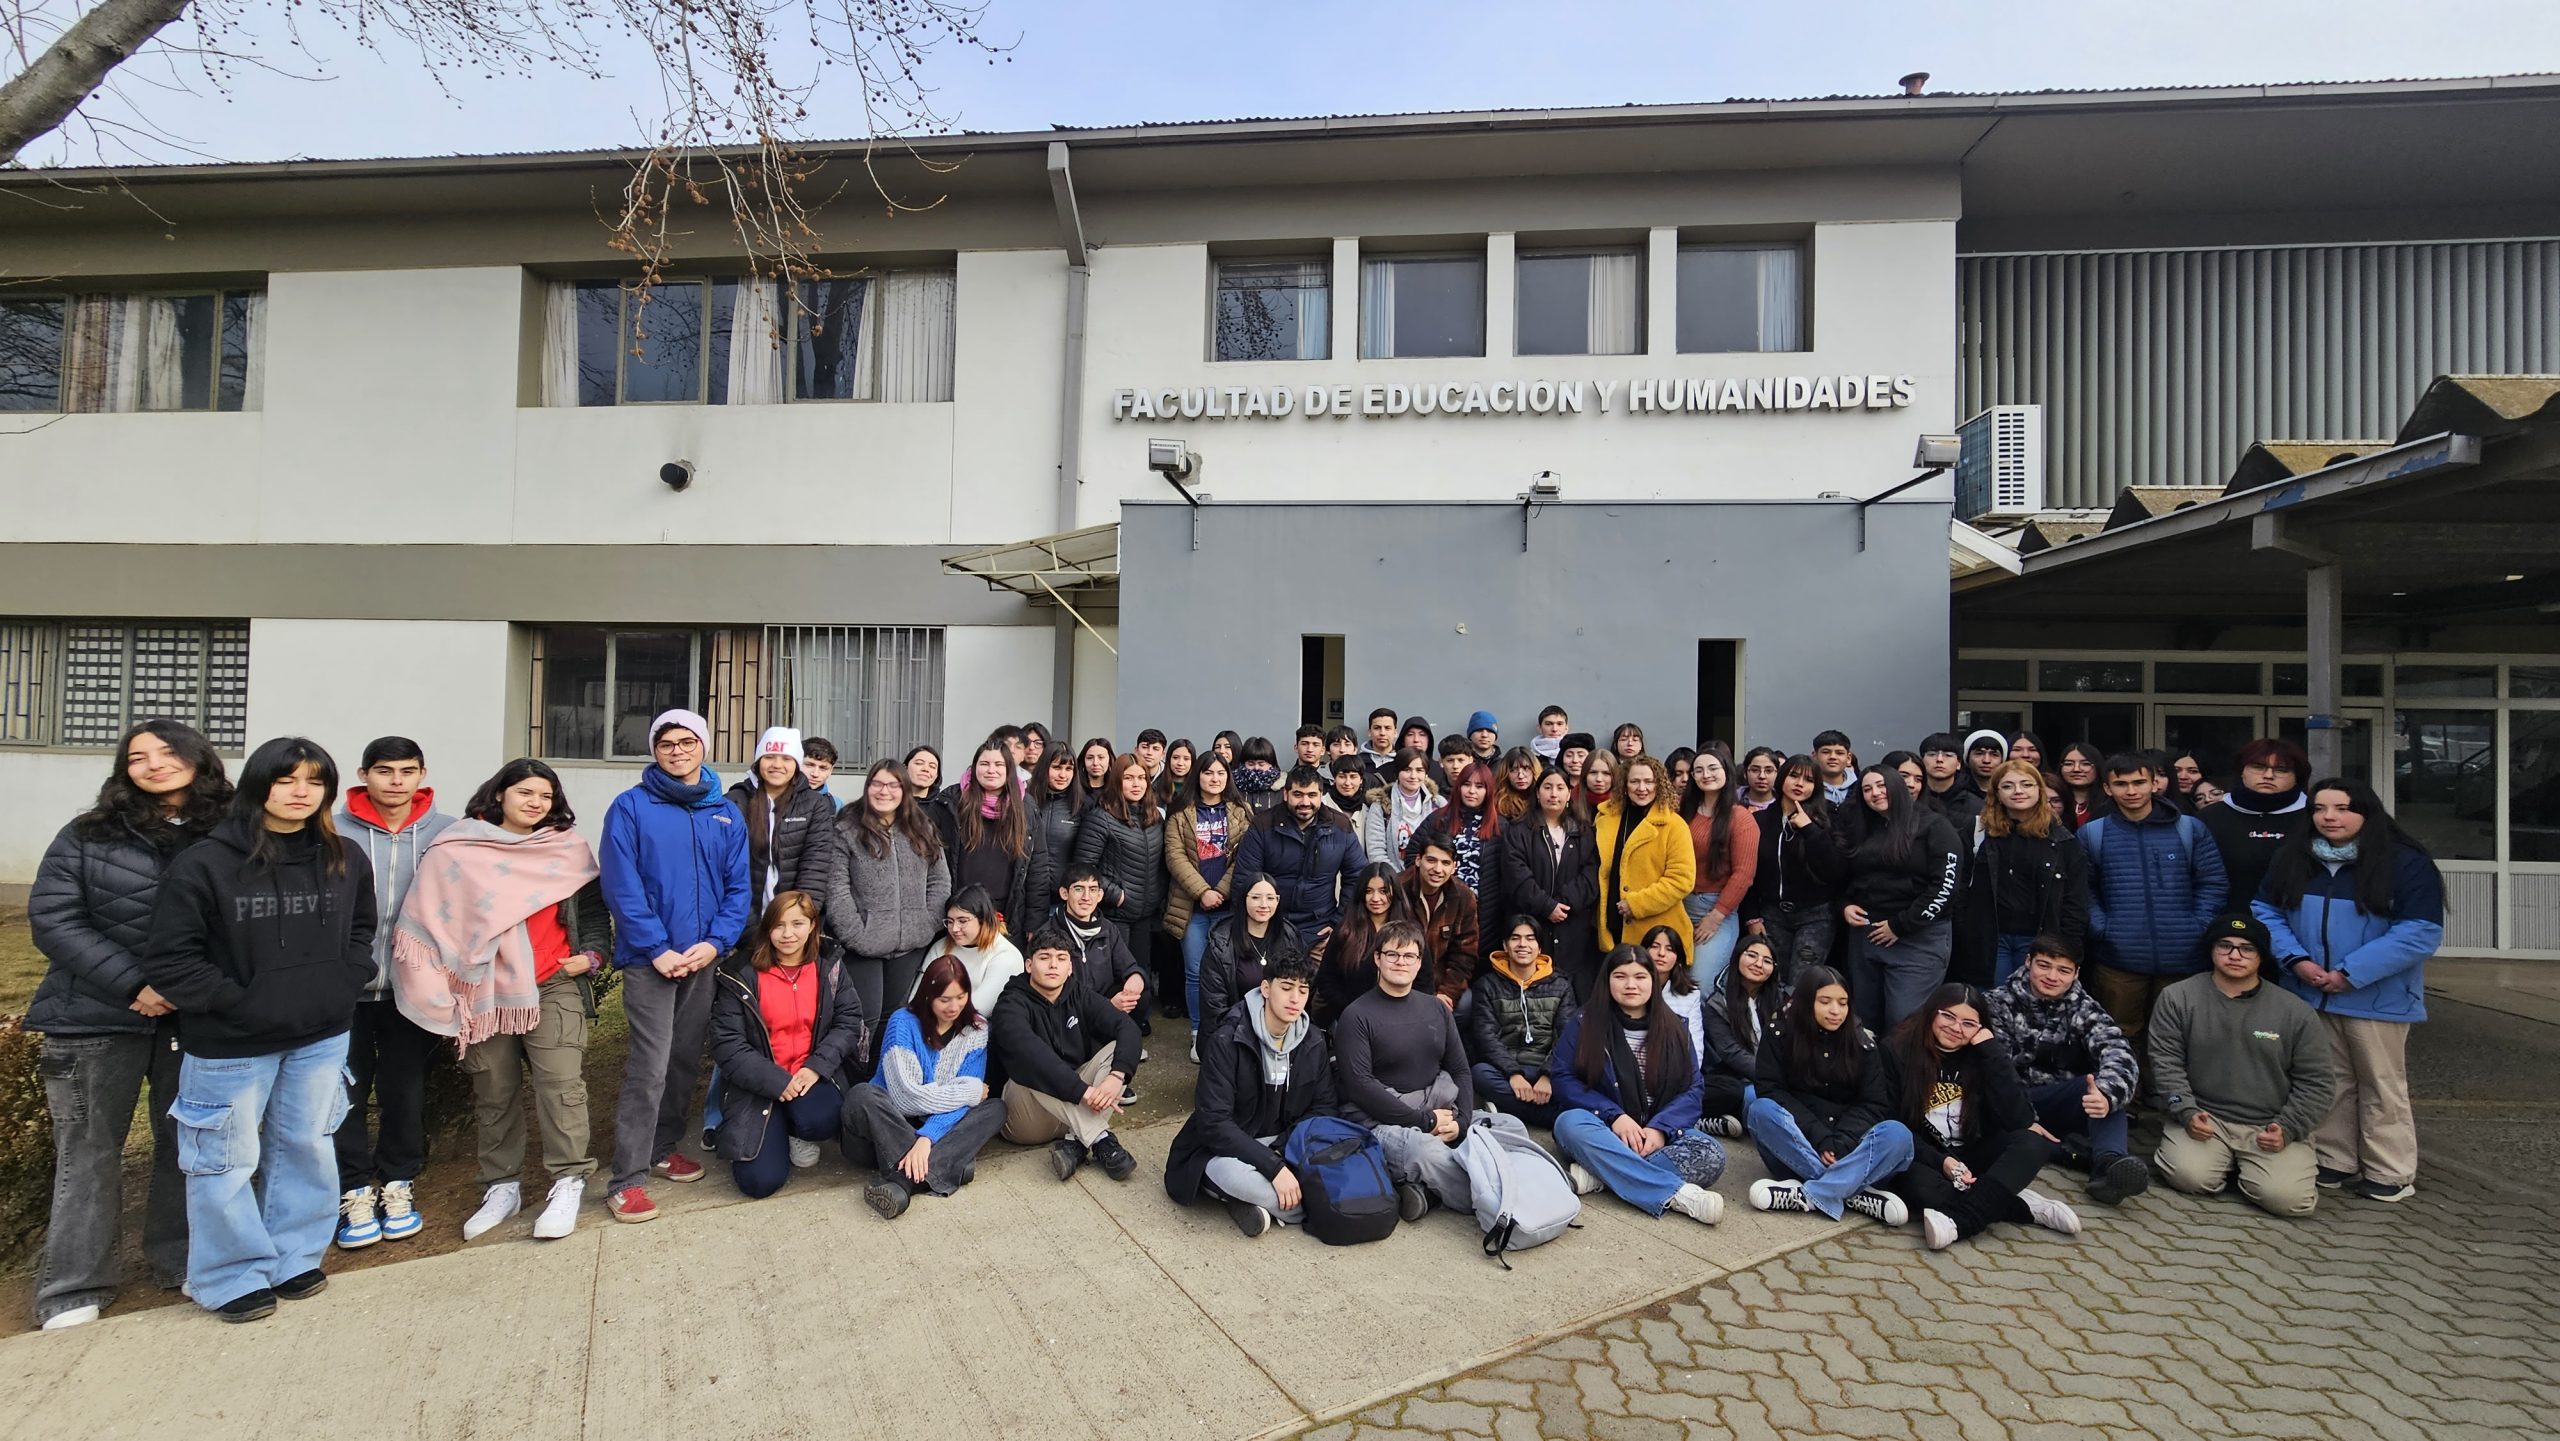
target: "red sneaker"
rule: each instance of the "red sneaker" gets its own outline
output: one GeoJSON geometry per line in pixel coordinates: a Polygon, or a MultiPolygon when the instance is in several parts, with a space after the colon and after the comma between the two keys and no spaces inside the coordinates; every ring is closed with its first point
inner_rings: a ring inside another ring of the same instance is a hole
{"type": "Polygon", "coordinates": [[[633,1223],[647,1222],[656,1219],[659,1212],[643,1187],[632,1186],[615,1193],[608,1199],[608,1209],[618,1221],[633,1223]]]}
{"type": "Polygon", "coordinates": [[[673,1182],[690,1183],[701,1180],[706,1173],[705,1168],[687,1157],[680,1150],[669,1154],[656,1163],[653,1169],[658,1174],[673,1182]]]}

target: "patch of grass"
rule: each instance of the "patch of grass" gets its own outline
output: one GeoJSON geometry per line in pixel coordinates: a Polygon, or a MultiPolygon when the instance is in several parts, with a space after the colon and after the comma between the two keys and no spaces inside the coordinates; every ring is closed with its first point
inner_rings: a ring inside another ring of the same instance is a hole
{"type": "Polygon", "coordinates": [[[46,962],[33,943],[25,908],[17,905],[0,906],[0,1014],[14,1015],[23,1014],[44,972],[46,962]]]}

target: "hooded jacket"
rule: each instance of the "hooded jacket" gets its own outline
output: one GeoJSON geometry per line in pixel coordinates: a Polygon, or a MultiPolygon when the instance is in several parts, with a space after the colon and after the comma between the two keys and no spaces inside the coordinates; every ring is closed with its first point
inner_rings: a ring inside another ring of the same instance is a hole
{"type": "MultiPolygon", "coordinates": [[[[1229,906],[1230,915],[1210,928],[1200,970],[1201,1027],[1214,1027],[1240,1000],[1258,985],[1260,968],[1250,977],[1240,974],[1240,927],[1246,924],[1239,900],[1229,906]]],[[[1305,956],[1306,947],[1293,928],[1275,913],[1259,948],[1265,967],[1278,958],[1305,956]]]]}
{"type": "MultiPolygon", "coordinates": [[[[1919,826],[1910,853],[1898,860],[1889,854],[1886,825],[1880,820],[1855,822],[1848,845],[1844,901],[1864,908],[1872,918],[1891,923],[1897,936],[1909,938],[1932,924],[1953,919],[1962,871],[1962,855],[1957,838],[1944,816],[1926,807],[1919,809],[1919,826]]],[[[1857,801],[1861,815],[1873,815],[1857,801]]]]}
{"type": "Polygon", "coordinates": [[[1104,887],[1104,914],[1133,934],[1143,934],[1164,912],[1167,885],[1163,821],[1141,824],[1120,818],[1106,805],[1097,804],[1087,809],[1081,821],[1072,856],[1073,864],[1094,866],[1101,874],[1104,887]]]}
{"type": "Polygon", "coordinates": [[[615,925],[615,966],[647,966],[660,954],[708,942],[723,955],[734,948],[750,922],[751,886],[745,826],[735,807],[721,794],[717,774],[706,767],[692,786],[685,785],[654,764],[643,770],[640,782],[618,795],[607,811],[598,855],[601,887],[615,925]]]}
{"type": "Polygon", "coordinates": [[[1313,947],[1319,932],[1332,929],[1339,921],[1341,907],[1363,863],[1361,848],[1350,824],[1338,813],[1319,807],[1303,828],[1285,804],[1259,814],[1238,849],[1233,870],[1244,875],[1270,874],[1281,894],[1281,916],[1297,929],[1301,940],[1313,947]]]}
{"type": "Polygon", "coordinates": [[[2090,950],[2094,959],[2120,972],[2183,977],[2206,969],[2201,943],[2206,928],[2225,907],[2228,888],[2219,853],[2202,822],[2156,805],[2138,824],[2118,812],[2095,818],[2077,834],[2090,869],[2090,950]]]}
{"type": "Polygon", "coordinates": [[[77,820],[64,827],[45,851],[26,905],[34,943],[48,964],[27,1011],[27,1029],[57,1036],[151,1034],[159,1023],[130,1009],[146,982],[143,960],[163,873],[176,853],[166,853],[119,821],[108,838],[92,838],[77,820]]]}
{"type": "Polygon", "coordinates": [[[1071,1104],[1080,1101],[1087,1087],[1077,1073],[1103,1045],[1115,1045],[1111,1069],[1126,1082],[1134,1079],[1142,1046],[1136,1018],[1113,1007],[1107,998],[1073,974],[1054,1000],[1042,996],[1027,973],[1008,981],[991,1021],[992,1063],[1012,1082],[1071,1104]]]}
{"type": "Polygon", "coordinates": [[[341,874],[328,874],[324,849],[311,829],[271,840],[267,859],[251,862],[261,823],[255,817],[233,816],[173,859],[162,879],[142,963],[146,980],[176,1007],[180,1045],[192,1057],[220,1059],[277,1055],[348,1031],[357,1002],[374,973],[375,895],[370,867],[360,848],[346,844],[341,874]]]}
{"type": "Polygon", "coordinates": [[[1201,1044],[1194,1110],[1170,1145],[1164,1182],[1169,1196],[1181,1205],[1199,1201],[1208,1162],[1219,1155],[1241,1160],[1269,1180],[1285,1167],[1279,1153],[1259,1139],[1269,1135],[1283,1140],[1307,1116],[1339,1114],[1331,1061],[1325,1038],[1303,1013],[1276,1043],[1269,1034],[1258,990],[1218,1021],[1201,1044]]]}
{"type": "MultiPolygon", "coordinates": [[[[710,1021],[710,1051],[725,1090],[716,1151],[720,1160],[755,1160],[769,1138],[771,1116],[792,1076],[776,1063],[760,1003],[760,975],[745,952],[731,956],[718,970],[710,1021]]],[[[841,1090],[850,1090],[852,1072],[869,1050],[870,1025],[863,1013],[858,988],[849,982],[841,950],[821,936],[818,955],[804,964],[814,968],[817,994],[808,1055],[802,1065],[841,1090]]]]}
{"type": "Polygon", "coordinates": [[[2443,883],[2425,854],[2407,846],[2396,847],[2395,916],[2378,916],[2362,911],[2357,901],[2358,859],[2331,868],[2314,860],[2302,897],[2290,907],[2279,907],[2272,898],[2257,899],[2251,911],[2268,928],[2281,984],[2325,1015],[2413,1024],[2425,1020],[2424,963],[2443,943],[2443,883]],[[2295,973],[2293,963],[2305,959],[2347,974],[2352,988],[2337,995],[2313,988],[2295,973]]]}
{"type": "Polygon", "coordinates": [[[774,895],[791,889],[809,893],[823,904],[826,892],[826,868],[832,857],[829,831],[835,808],[828,794],[801,784],[790,787],[780,807],[770,807],[764,790],[751,773],[748,778],[730,786],[725,795],[742,818],[748,842],[751,916],[760,916],[774,895]],[[777,873],[773,885],[767,882],[768,873],[777,873]]]}
{"type": "Polygon", "coordinates": [[[2036,994],[2023,967],[1987,996],[1987,1022],[2009,1051],[2021,1081],[2030,1088],[2093,1077],[2114,1111],[2130,1106],[2139,1093],[2140,1070],[2135,1053],[2111,1015],[2077,980],[2060,996],[2049,1001],[2036,994]]]}
{"type": "Polygon", "coordinates": [[[1507,951],[1497,950],[1469,988],[1473,997],[1461,1027],[1471,1064],[1489,1066],[1507,1078],[1522,1075],[1533,1082],[1544,1074],[1558,1033],[1576,1008],[1568,978],[1555,968],[1552,958],[1542,953],[1525,973],[1514,965],[1507,951]]]}
{"type": "Polygon", "coordinates": [[[949,872],[937,842],[934,856],[920,855],[907,835],[893,828],[886,838],[886,856],[873,856],[860,838],[864,809],[850,804],[835,816],[824,906],[827,930],[856,958],[880,959],[923,949],[938,935],[950,892],[949,872]]]}
{"type": "Polygon", "coordinates": [[[1366,796],[1366,803],[1351,820],[1359,835],[1360,847],[1367,862],[1383,863],[1400,872],[1410,863],[1410,843],[1421,835],[1425,827],[1445,809],[1436,783],[1425,777],[1419,796],[1418,809],[1402,808],[1400,788],[1391,782],[1371,789],[1366,796]],[[1411,830],[1400,846],[1396,837],[1402,821],[1411,819],[1411,830]]]}
{"type": "MultiPolygon", "coordinates": [[[[1213,888],[1205,879],[1196,860],[1198,814],[1195,807],[1186,806],[1168,813],[1162,826],[1164,868],[1168,879],[1161,929],[1177,938],[1183,935],[1205,890],[1213,888]]],[[[1226,822],[1224,869],[1215,887],[1228,899],[1217,914],[1221,919],[1236,908],[1235,889],[1238,875],[1233,862],[1252,824],[1253,812],[1246,804],[1231,799],[1222,806],[1226,822]]]]}
{"type": "Polygon", "coordinates": [[[1527,914],[1549,935],[1554,962],[1571,986],[1577,1000],[1586,998],[1595,979],[1598,955],[1593,929],[1586,923],[1597,909],[1599,892],[1596,854],[1587,824],[1569,811],[1562,821],[1562,850],[1551,844],[1543,816],[1535,813],[1503,828],[1497,842],[1503,852],[1502,877],[1507,890],[1497,915],[1488,916],[1480,905],[1479,917],[1507,929],[1509,915],[1527,914]],[[1561,925],[1550,919],[1558,903],[1568,907],[1568,918],[1561,925]]]}
{"type": "Polygon", "coordinates": [[[335,820],[337,831],[349,844],[362,848],[372,869],[378,927],[374,943],[375,976],[365,989],[365,1000],[385,998],[391,986],[391,953],[397,919],[416,872],[419,856],[455,818],[434,810],[434,788],[422,787],[415,793],[408,817],[396,830],[384,822],[368,791],[360,787],[347,793],[335,820]]]}
{"type": "Polygon", "coordinates": [[[1822,913],[1834,909],[1847,871],[1847,859],[1831,827],[1819,821],[1800,827],[1787,823],[1777,803],[1758,815],[1760,856],[1751,891],[1740,914],[1745,921],[1758,921],[1781,911],[1822,913]]]}

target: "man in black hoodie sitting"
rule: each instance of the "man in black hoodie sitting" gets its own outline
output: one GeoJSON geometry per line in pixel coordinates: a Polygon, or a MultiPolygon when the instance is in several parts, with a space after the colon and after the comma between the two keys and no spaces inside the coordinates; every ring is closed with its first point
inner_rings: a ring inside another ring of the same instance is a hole
{"type": "Polygon", "coordinates": [[[1061,1181],[1069,1180],[1089,1155],[1115,1181],[1125,1181],[1136,1169],[1136,1161],[1111,1130],[1111,1118],[1122,1104],[1139,1062],[1141,1042],[1136,1021],[1078,975],[1073,943],[1060,925],[1048,924],[1029,938],[1024,972],[1008,982],[997,1003],[991,1025],[993,1060],[1006,1076],[1004,1137],[1020,1144],[1050,1143],[1053,1169],[1061,1181]]]}
{"type": "Polygon", "coordinates": [[[1232,1218],[1247,1237],[1260,1237],[1276,1221],[1293,1225],[1302,1219],[1302,1187],[1278,1152],[1292,1130],[1309,1115],[1336,1115],[1336,1098],[1328,1047],[1305,1014],[1312,991],[1314,962],[1300,950],[1276,955],[1265,967],[1258,988],[1231,1010],[1202,1043],[1196,1106],[1172,1144],[1165,1176],[1166,1191],[1179,1204],[1191,1204],[1205,1195],[1225,1200],[1232,1218]]]}

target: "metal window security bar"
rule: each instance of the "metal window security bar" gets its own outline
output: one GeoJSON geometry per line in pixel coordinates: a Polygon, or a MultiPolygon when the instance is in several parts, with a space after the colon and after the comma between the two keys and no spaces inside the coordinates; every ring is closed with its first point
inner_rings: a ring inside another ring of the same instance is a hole
{"type": "Polygon", "coordinates": [[[220,749],[236,751],[245,745],[249,636],[246,622],[106,624],[28,621],[0,623],[0,743],[112,748],[128,725],[143,719],[166,718],[196,726],[220,749]]]}
{"type": "Polygon", "coordinates": [[[945,638],[940,627],[767,626],[763,632],[763,665],[768,723],[794,726],[806,735],[823,735],[836,744],[848,770],[880,758],[899,759],[915,745],[938,743],[943,727],[945,638]]]}
{"type": "Polygon", "coordinates": [[[2046,407],[2049,506],[2104,507],[2125,484],[2222,486],[2234,458],[2259,439],[2368,439],[2393,435],[2429,379],[2445,373],[2545,373],[2560,368],[2560,238],[2357,245],[1965,256],[1959,259],[1959,414],[1970,416],[2004,403],[2046,407]]]}

